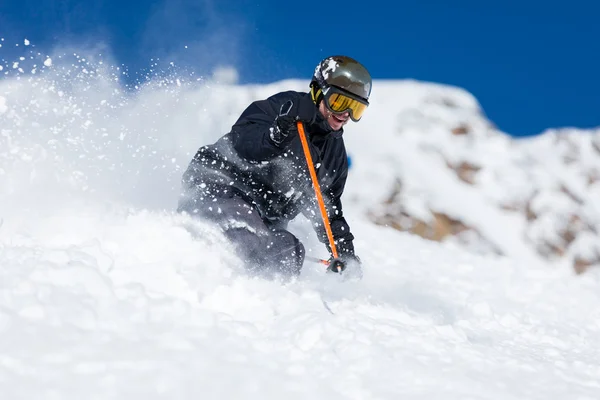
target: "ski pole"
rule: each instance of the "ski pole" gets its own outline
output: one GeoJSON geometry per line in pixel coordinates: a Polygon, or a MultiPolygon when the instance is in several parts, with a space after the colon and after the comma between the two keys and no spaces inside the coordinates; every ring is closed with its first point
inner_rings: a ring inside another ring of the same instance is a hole
{"type": "Polygon", "coordinates": [[[328,266],[330,264],[328,260],[323,259],[315,257],[307,256],[305,256],[305,259],[309,261],[321,264],[328,266]]]}
{"type": "Polygon", "coordinates": [[[332,233],[330,224],[318,181],[309,148],[302,121],[298,121],[297,124],[299,134],[310,174],[322,217],[334,260],[338,258],[337,248],[336,248],[332,233]]]}

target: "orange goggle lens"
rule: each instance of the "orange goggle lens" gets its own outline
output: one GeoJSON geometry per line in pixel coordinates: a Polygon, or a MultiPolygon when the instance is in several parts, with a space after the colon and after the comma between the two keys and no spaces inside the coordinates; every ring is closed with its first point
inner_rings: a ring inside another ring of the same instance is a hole
{"type": "Polygon", "coordinates": [[[362,102],[352,98],[344,94],[337,92],[335,92],[326,97],[327,99],[326,103],[331,112],[338,113],[342,113],[348,111],[350,114],[350,118],[355,122],[359,120],[367,109],[368,105],[362,102]]]}

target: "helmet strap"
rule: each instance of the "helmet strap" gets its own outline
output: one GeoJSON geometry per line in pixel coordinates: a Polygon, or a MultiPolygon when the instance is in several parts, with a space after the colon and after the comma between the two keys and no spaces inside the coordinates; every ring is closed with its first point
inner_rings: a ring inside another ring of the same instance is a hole
{"type": "Polygon", "coordinates": [[[317,104],[323,99],[323,93],[317,82],[313,80],[310,85],[311,90],[310,91],[311,96],[314,103],[317,104]]]}

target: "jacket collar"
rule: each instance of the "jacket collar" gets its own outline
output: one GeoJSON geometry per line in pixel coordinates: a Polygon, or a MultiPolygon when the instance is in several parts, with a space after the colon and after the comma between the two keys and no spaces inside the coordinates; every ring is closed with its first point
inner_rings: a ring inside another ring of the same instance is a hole
{"type": "Polygon", "coordinates": [[[331,137],[336,138],[342,137],[343,133],[343,128],[335,132],[329,125],[326,120],[321,113],[317,109],[316,113],[316,117],[314,121],[309,125],[309,129],[312,134],[315,135],[325,136],[328,135],[331,137]]]}

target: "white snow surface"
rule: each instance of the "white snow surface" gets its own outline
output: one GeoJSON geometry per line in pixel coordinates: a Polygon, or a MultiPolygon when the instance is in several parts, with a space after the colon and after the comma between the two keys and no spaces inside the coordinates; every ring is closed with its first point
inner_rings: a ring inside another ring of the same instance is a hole
{"type": "MultiPolygon", "coordinates": [[[[352,161],[344,210],[355,235],[357,251],[365,264],[362,281],[324,274],[321,266],[308,263],[298,280],[280,281],[248,276],[219,233],[205,224],[174,214],[181,175],[197,148],[222,136],[249,102],[285,89],[307,90],[307,81],[293,80],[264,85],[225,85],[184,77],[155,79],[131,92],[123,89],[113,68],[89,62],[62,65],[55,56],[36,75],[14,74],[0,79],[0,386],[3,399],[248,399],[480,399],[600,399],[600,285],[596,271],[576,277],[566,268],[552,268],[540,262],[517,238],[498,240],[508,257],[475,254],[451,243],[437,243],[370,223],[365,213],[384,199],[398,173],[408,182],[415,212],[427,213],[423,205],[432,203],[468,217],[493,236],[496,222],[514,227],[474,191],[460,190],[414,151],[436,151],[422,138],[466,119],[482,132],[488,126],[474,97],[459,88],[413,81],[374,81],[372,104],[361,123],[348,125],[345,135],[352,161]],[[418,184],[424,181],[439,181],[439,193],[418,184]]],[[[484,157],[512,172],[507,139],[499,136],[472,157],[484,157]]],[[[315,256],[325,257],[325,251],[304,219],[291,226],[315,256]]],[[[461,143],[455,150],[469,153],[469,143],[461,143]]],[[[488,197],[498,184],[490,177],[488,197]]]]}

